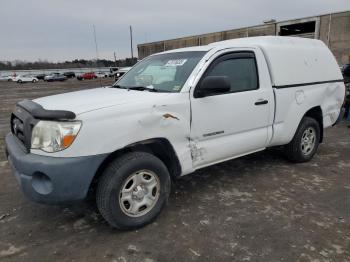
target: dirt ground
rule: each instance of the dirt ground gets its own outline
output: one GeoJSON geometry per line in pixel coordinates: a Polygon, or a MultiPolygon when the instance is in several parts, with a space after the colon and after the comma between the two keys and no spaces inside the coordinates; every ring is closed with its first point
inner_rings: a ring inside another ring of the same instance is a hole
{"type": "MultiPolygon", "coordinates": [[[[325,143],[320,146],[318,153],[311,162],[303,164],[292,164],[286,161],[278,150],[269,150],[206,168],[178,180],[173,186],[169,204],[155,222],[139,230],[122,232],[111,228],[99,215],[93,202],[86,202],[72,206],[48,206],[32,203],[23,196],[2,153],[0,159],[0,261],[159,261],[340,261],[350,261],[350,129],[343,123],[338,126],[327,130],[325,134],[325,143]]],[[[99,81],[84,81],[70,80],[63,83],[44,83],[32,84],[0,83],[0,136],[0,150],[4,151],[3,137],[9,129],[8,124],[9,114],[18,100],[92,87],[100,85],[99,81]]],[[[111,83],[112,79],[105,79],[102,84],[106,85],[111,83]]]]}

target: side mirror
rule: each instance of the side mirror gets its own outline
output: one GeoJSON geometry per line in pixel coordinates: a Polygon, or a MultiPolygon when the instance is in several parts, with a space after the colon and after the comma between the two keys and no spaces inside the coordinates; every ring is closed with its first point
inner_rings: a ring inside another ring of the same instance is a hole
{"type": "Polygon", "coordinates": [[[195,92],[194,97],[197,98],[213,95],[222,94],[230,91],[231,87],[230,81],[229,81],[228,77],[224,76],[207,76],[201,81],[199,86],[197,87],[195,92]]]}

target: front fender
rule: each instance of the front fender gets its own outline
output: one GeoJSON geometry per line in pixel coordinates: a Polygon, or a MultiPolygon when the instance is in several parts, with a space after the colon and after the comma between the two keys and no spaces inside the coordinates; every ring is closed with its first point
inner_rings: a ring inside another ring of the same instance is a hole
{"type": "MultiPolygon", "coordinates": [[[[190,121],[190,109],[188,93],[178,93],[169,95],[169,98],[162,101],[146,101],[109,107],[81,114],[76,118],[82,121],[82,127],[76,139],[71,146],[65,150],[49,155],[59,157],[73,157],[103,154],[109,154],[137,142],[159,137],[167,139],[173,147],[178,157],[184,172],[188,169],[192,172],[192,163],[189,145],[190,121]]],[[[48,154],[41,151],[40,154],[48,154]]]]}

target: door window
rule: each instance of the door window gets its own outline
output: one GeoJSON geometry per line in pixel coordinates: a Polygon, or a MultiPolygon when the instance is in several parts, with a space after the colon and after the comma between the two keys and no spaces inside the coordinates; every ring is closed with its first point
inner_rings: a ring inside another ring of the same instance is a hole
{"type": "Polygon", "coordinates": [[[246,56],[232,54],[230,55],[226,55],[217,59],[209,68],[205,76],[225,76],[229,79],[231,86],[230,93],[236,92],[240,92],[254,90],[258,89],[258,76],[255,58],[253,55],[249,54],[246,56]]]}

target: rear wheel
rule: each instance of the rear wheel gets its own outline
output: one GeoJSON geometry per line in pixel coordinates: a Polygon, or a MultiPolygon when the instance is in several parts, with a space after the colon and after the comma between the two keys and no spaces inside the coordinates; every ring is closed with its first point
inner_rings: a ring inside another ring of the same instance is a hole
{"type": "Polygon", "coordinates": [[[16,82],[21,84],[22,82],[22,80],[20,79],[16,82]]]}
{"type": "Polygon", "coordinates": [[[102,175],[98,183],[96,196],[98,208],[104,218],[114,227],[121,229],[129,229],[143,226],[151,222],[158,216],[168,199],[170,191],[170,176],[166,167],[162,161],[153,155],[145,152],[131,152],[111,162],[102,175]]]}
{"type": "Polygon", "coordinates": [[[304,117],[299,125],[299,126],[293,139],[289,144],[285,146],[285,151],[288,159],[293,162],[300,163],[309,161],[312,159],[318,148],[320,139],[320,127],[317,121],[313,118],[308,117],[304,117]]]}
{"type": "Polygon", "coordinates": [[[33,78],[32,83],[36,83],[37,81],[38,80],[34,79],[33,78]]]}

